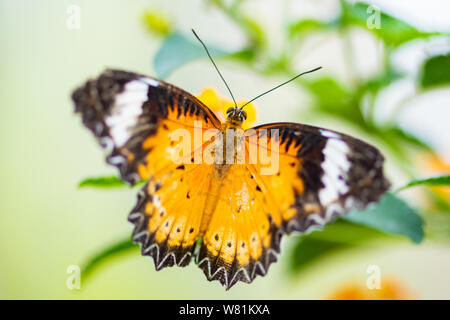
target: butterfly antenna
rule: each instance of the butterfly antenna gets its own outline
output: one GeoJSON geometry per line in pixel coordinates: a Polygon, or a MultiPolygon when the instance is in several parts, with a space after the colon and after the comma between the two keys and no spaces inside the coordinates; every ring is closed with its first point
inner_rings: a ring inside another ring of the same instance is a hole
{"type": "Polygon", "coordinates": [[[288,83],[294,80],[303,75],[314,72],[322,68],[323,67],[318,67],[313,69],[299,74],[289,80],[288,80],[265,92],[257,96],[244,104],[240,109],[242,109],[247,105],[266,94],[271,92],[288,83]]]}
{"type": "Polygon", "coordinates": [[[202,45],[206,52],[208,56],[215,68],[221,78],[228,90],[232,98],[236,108],[237,108],[237,104],[233,94],[227,83],[222,75],[214,61],[209,52],[209,51],[206,46],[200,38],[192,28],[192,31],[195,36],[202,45]]]}

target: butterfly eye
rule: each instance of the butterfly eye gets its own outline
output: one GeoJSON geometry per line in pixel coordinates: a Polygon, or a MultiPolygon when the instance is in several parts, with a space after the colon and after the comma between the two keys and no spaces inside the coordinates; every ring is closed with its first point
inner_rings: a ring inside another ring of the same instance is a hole
{"type": "Polygon", "coordinates": [[[247,116],[247,115],[246,111],[242,110],[241,109],[241,114],[243,118],[243,120],[246,120],[247,116]]]}
{"type": "Polygon", "coordinates": [[[228,108],[226,112],[228,116],[229,112],[230,114],[234,109],[234,107],[229,107],[231,108],[228,108]]]}

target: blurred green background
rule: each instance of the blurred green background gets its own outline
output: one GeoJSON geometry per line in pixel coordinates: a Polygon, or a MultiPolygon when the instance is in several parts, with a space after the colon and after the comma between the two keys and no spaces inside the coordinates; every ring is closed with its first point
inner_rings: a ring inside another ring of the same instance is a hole
{"type": "Polygon", "coordinates": [[[104,249],[129,237],[133,227],[125,219],[135,201],[137,189],[77,189],[78,183],[88,176],[114,175],[116,171],[105,164],[103,152],[73,112],[70,95],[76,86],[108,66],[158,76],[197,95],[206,86],[215,87],[224,96],[226,92],[212,66],[193,39],[189,29],[194,28],[208,45],[215,50],[218,64],[238,99],[250,98],[284,81],[294,74],[321,65],[322,69],[257,101],[258,122],[294,121],[318,125],[352,134],[378,146],[386,156],[386,170],[395,190],[413,180],[435,175],[448,176],[450,168],[450,71],[449,4],[447,0],[409,1],[374,1],[367,5],[334,0],[268,1],[112,1],[0,0],[1,83],[0,136],[0,299],[55,299],[129,298],[138,299],[319,299],[333,297],[366,297],[367,268],[371,265],[379,266],[389,292],[381,292],[371,298],[401,298],[450,299],[450,194],[448,182],[428,183],[396,193],[408,206],[408,210],[419,213],[425,223],[425,238],[419,245],[411,241],[413,230],[389,232],[389,227],[369,228],[347,221],[339,221],[323,231],[304,237],[293,235],[285,239],[279,262],[271,266],[269,274],[249,285],[240,283],[227,293],[217,282],[207,282],[201,270],[192,263],[186,268],[171,268],[156,272],[152,261],[135,250],[125,251],[96,267],[87,279],[82,279],[81,290],[69,290],[66,285],[68,266],[82,265],[104,249]],[[80,7],[80,29],[68,27],[71,4],[80,7]],[[380,7],[380,29],[370,29],[375,8],[366,11],[371,3],[380,7]],[[354,295],[341,294],[349,289],[354,295]]]}

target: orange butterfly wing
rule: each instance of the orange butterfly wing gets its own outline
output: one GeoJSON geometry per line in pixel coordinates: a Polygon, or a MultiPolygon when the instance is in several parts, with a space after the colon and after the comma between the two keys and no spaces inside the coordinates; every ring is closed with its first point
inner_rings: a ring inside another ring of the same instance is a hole
{"type": "MultiPolygon", "coordinates": [[[[150,178],[155,173],[176,161],[172,155],[174,148],[170,133],[177,129],[187,129],[194,140],[194,121],[200,122],[203,129],[207,129],[220,127],[220,120],[199,100],[185,91],[168,83],[146,76],[119,70],[107,70],[96,79],[91,80],[76,90],[72,95],[75,105],[75,111],[81,113],[83,124],[93,132],[102,146],[108,149],[107,163],[117,166],[123,180],[131,184],[150,178]]],[[[195,145],[192,140],[191,146],[195,145]]]]}
{"type": "Polygon", "coordinates": [[[81,113],[83,122],[95,135],[103,146],[109,149],[107,162],[119,168],[122,179],[132,184],[142,180],[149,180],[139,193],[137,203],[129,216],[129,221],[135,224],[132,240],[141,244],[142,254],[152,256],[157,270],[175,264],[183,266],[189,263],[199,232],[202,212],[210,179],[211,165],[181,164],[187,161],[182,157],[193,157],[195,150],[203,152],[208,144],[208,140],[199,147],[194,144],[195,130],[205,130],[220,127],[220,122],[211,111],[196,98],[181,89],[156,79],[134,73],[117,70],[107,70],[96,79],[89,81],[73,93],[76,111],[81,113]],[[190,138],[189,152],[184,155],[177,149],[178,144],[170,135],[178,129],[184,129],[190,138]],[[194,128],[195,121],[200,124],[199,129],[194,128]]]}
{"type": "Polygon", "coordinates": [[[217,280],[228,289],[239,281],[250,283],[258,275],[265,275],[270,264],[276,260],[276,255],[279,251],[280,234],[276,232],[278,230],[270,214],[276,209],[260,188],[249,166],[244,164],[234,164],[230,168],[222,183],[218,196],[218,201],[204,237],[196,262],[203,270],[208,280],[217,280]]]}
{"type": "Polygon", "coordinates": [[[283,234],[288,234],[294,231],[306,232],[312,227],[326,224],[338,215],[343,214],[354,208],[363,208],[368,204],[376,200],[389,188],[389,182],[384,178],[382,170],[383,158],[377,149],[361,141],[336,132],[310,126],[291,123],[274,123],[253,128],[246,131],[246,164],[233,164],[228,173],[219,194],[219,200],[204,238],[197,260],[209,280],[217,280],[229,288],[239,281],[250,283],[258,275],[265,275],[271,263],[275,261],[280,250],[280,242],[283,234]],[[269,164],[260,157],[255,157],[255,149],[266,151],[269,157],[275,153],[278,163],[276,170],[268,174],[269,164]]]}
{"type": "Polygon", "coordinates": [[[195,245],[199,235],[203,210],[208,195],[207,191],[211,181],[213,167],[209,165],[193,164],[185,164],[174,170],[170,170],[162,174],[155,175],[141,191],[138,196],[138,202],[129,215],[129,221],[135,224],[135,228],[133,232],[133,241],[140,243],[142,254],[152,256],[154,260],[156,270],[175,265],[186,266],[190,261],[195,249],[195,245]]]}
{"type": "MultiPolygon", "coordinates": [[[[363,209],[367,204],[377,201],[390,185],[383,175],[383,166],[384,158],[376,148],[362,141],[341,133],[312,126],[293,123],[274,123],[255,127],[249,137],[258,136],[258,141],[268,148],[270,153],[272,144],[277,144],[278,148],[279,169],[276,173],[269,175],[259,175],[260,182],[265,192],[269,193],[279,209],[280,215],[273,220],[280,221],[284,232],[288,233],[295,231],[305,232],[311,227],[326,224],[338,215],[346,213],[352,209],[363,209]]],[[[248,144],[252,145],[253,140],[249,138],[248,144]]]]}

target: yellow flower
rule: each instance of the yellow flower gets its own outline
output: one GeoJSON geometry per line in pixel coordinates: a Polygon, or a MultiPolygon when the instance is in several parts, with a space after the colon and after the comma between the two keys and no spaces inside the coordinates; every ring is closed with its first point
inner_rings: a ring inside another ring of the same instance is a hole
{"type": "MultiPolygon", "coordinates": [[[[441,158],[438,154],[434,153],[426,153],[423,158],[422,161],[425,171],[430,174],[439,175],[450,175],[450,164],[441,158]]],[[[431,186],[431,190],[436,194],[444,199],[450,199],[450,187],[446,186],[432,187],[431,186]]]]}
{"type": "Polygon", "coordinates": [[[334,300],[401,300],[414,299],[413,295],[410,291],[405,288],[405,286],[398,281],[391,278],[387,278],[382,281],[380,289],[368,289],[364,283],[351,282],[343,285],[333,292],[327,299],[334,300]]]}
{"type": "Polygon", "coordinates": [[[155,34],[160,36],[164,36],[170,34],[172,30],[172,26],[171,23],[162,13],[148,10],[146,10],[143,15],[143,21],[148,30],[149,31],[155,34]]]}
{"type": "MultiPolygon", "coordinates": [[[[223,122],[226,120],[226,113],[227,109],[234,106],[234,104],[232,100],[219,95],[213,88],[206,87],[208,88],[203,89],[201,93],[196,97],[201,101],[214,112],[217,117],[223,122]]],[[[244,129],[250,128],[252,123],[256,122],[256,109],[255,104],[251,103],[244,107],[247,114],[247,118],[243,125],[244,129]]],[[[244,105],[247,101],[241,100],[237,102],[238,106],[244,105]]]]}

